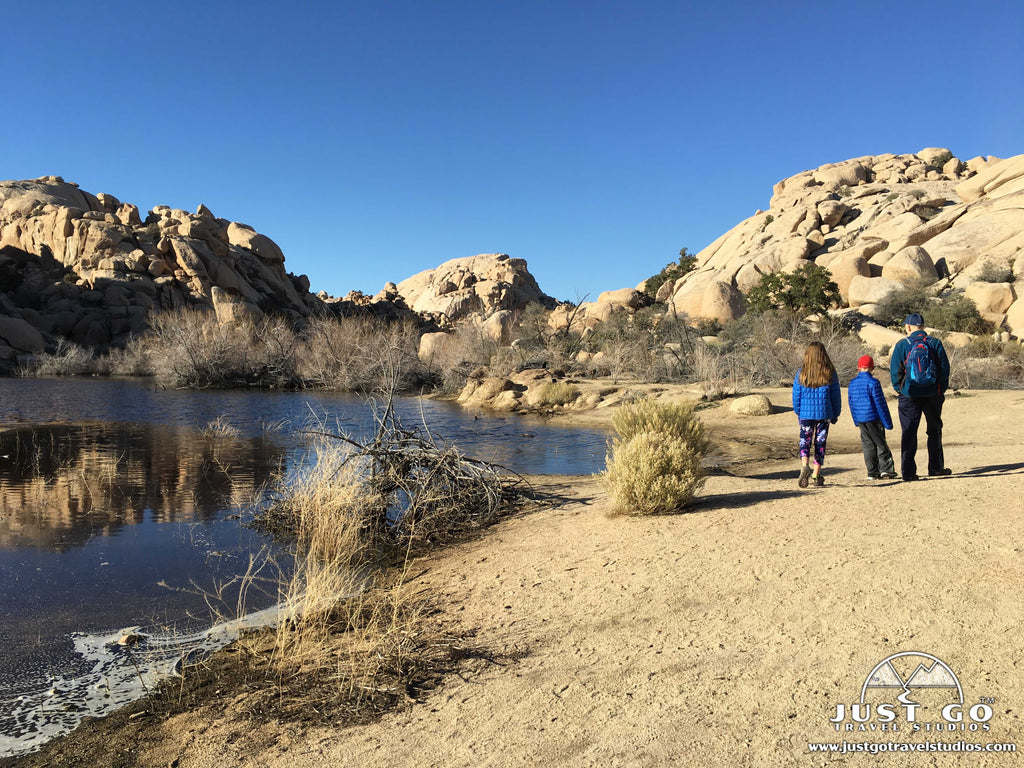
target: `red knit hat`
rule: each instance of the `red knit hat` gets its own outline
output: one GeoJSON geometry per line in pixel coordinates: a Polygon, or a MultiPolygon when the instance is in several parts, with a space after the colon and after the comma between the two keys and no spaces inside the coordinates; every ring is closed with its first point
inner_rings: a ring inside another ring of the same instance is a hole
{"type": "Polygon", "coordinates": [[[863,369],[874,369],[874,363],[873,358],[869,355],[865,355],[860,357],[858,361],[858,368],[863,369]]]}

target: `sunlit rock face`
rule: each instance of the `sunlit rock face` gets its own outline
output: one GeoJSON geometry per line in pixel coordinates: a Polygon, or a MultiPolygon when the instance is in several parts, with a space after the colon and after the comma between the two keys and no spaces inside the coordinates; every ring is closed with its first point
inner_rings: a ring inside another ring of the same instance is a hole
{"type": "Polygon", "coordinates": [[[286,272],[283,252],[272,240],[247,225],[218,218],[203,204],[193,213],[160,205],[142,219],[137,207],[107,194],[92,195],[54,175],[31,180],[0,182],[0,365],[9,364],[62,338],[82,346],[102,350],[123,344],[130,335],[145,329],[150,311],[198,306],[212,310],[228,322],[272,312],[298,318],[324,309],[322,301],[309,292],[309,280],[286,272]]]}
{"type": "Polygon", "coordinates": [[[694,317],[728,320],[744,312],[743,302],[736,299],[758,283],[762,274],[791,270],[811,261],[832,271],[844,299],[854,305],[884,290],[878,286],[943,283],[952,289],[966,289],[999,268],[1007,272],[1006,289],[985,306],[985,317],[998,323],[1007,320],[1015,334],[1024,333],[1024,306],[1018,303],[1024,288],[1024,155],[1003,159],[991,157],[962,161],[945,148],[926,148],[915,154],[864,156],[802,172],[775,184],[768,211],[759,211],[724,234],[697,255],[697,269],[677,280],[671,290],[670,307],[694,317]]]}
{"type": "Polygon", "coordinates": [[[455,322],[474,316],[481,319],[488,318],[496,312],[520,310],[530,302],[554,306],[554,300],[543,293],[528,268],[524,259],[510,257],[506,254],[482,254],[472,257],[452,259],[434,268],[423,271],[385,289],[391,296],[422,316],[430,316],[442,321],[455,322]]]}

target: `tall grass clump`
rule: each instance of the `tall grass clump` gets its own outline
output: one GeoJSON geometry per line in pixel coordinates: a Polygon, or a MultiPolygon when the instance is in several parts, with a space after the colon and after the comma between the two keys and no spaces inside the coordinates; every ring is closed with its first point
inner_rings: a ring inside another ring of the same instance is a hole
{"type": "Polygon", "coordinates": [[[271,663],[278,677],[294,690],[296,681],[308,681],[297,687],[317,690],[318,707],[325,695],[347,707],[382,709],[405,700],[405,693],[438,651],[426,638],[422,619],[426,601],[408,582],[407,571],[413,555],[471,528],[491,522],[512,500],[517,482],[489,465],[465,458],[454,449],[402,426],[390,406],[386,406],[373,439],[365,443],[319,430],[311,460],[278,489],[278,499],[264,515],[264,525],[293,541],[295,564],[291,577],[282,585],[283,616],[277,631],[271,663]]]}
{"type": "Polygon", "coordinates": [[[19,374],[26,377],[39,376],[71,376],[92,374],[96,369],[97,363],[92,351],[64,339],[59,339],[52,353],[42,352],[36,355],[31,362],[19,370],[19,374]]]}
{"type": "Polygon", "coordinates": [[[393,385],[400,391],[415,391],[430,383],[430,374],[418,357],[419,331],[411,323],[387,322],[379,319],[355,318],[313,318],[304,330],[298,355],[297,372],[305,386],[321,389],[368,392],[393,385]]]}
{"type": "Polygon", "coordinates": [[[613,425],[616,431],[601,479],[620,512],[633,515],[663,514],[681,510],[691,501],[706,479],[702,461],[710,450],[703,423],[694,415],[694,402],[668,403],[647,400],[622,408],[613,418],[613,425]]]}
{"type": "Polygon", "coordinates": [[[547,382],[539,386],[536,397],[536,404],[543,406],[563,406],[576,400],[580,394],[580,390],[575,386],[567,382],[547,382]]]}
{"type": "Polygon", "coordinates": [[[156,380],[162,386],[181,388],[218,388],[251,386],[294,387],[299,383],[296,371],[297,336],[285,320],[273,317],[222,324],[213,312],[190,309],[155,314],[150,321],[150,330],[146,336],[146,346],[156,380]]]}

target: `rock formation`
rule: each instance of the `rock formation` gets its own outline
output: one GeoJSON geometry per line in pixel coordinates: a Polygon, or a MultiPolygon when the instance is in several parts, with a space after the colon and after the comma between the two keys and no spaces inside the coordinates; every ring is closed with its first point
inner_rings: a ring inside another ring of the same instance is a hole
{"type": "Polygon", "coordinates": [[[0,182],[0,367],[9,369],[23,354],[41,351],[60,337],[99,350],[124,343],[130,335],[146,328],[150,310],[197,306],[214,309],[222,323],[270,312],[300,317],[323,309],[322,301],[309,293],[309,279],[285,272],[282,250],[269,238],[246,225],[217,218],[202,204],[195,214],[159,205],[142,221],[137,207],[107,194],[93,195],[53,175],[29,181],[0,182]]]}
{"type": "Polygon", "coordinates": [[[809,260],[830,270],[847,304],[870,316],[874,304],[892,290],[908,284],[933,284],[943,279],[946,287],[969,290],[985,317],[999,324],[1007,322],[1016,335],[1024,335],[1024,217],[1024,155],[1003,160],[978,157],[963,163],[947,149],[928,148],[914,155],[865,156],[803,172],[776,184],[768,211],[759,211],[717,239],[697,255],[697,269],[674,282],[668,302],[677,311],[725,322],[745,312],[743,295],[767,273],[790,270],[809,260]],[[1000,270],[1005,281],[978,288],[1000,270]]]}
{"type": "Polygon", "coordinates": [[[500,311],[513,311],[521,309],[529,303],[537,302],[553,308],[555,300],[544,294],[528,270],[526,261],[503,254],[483,254],[472,257],[452,259],[435,268],[426,270],[395,284],[389,283],[377,297],[400,301],[420,315],[447,325],[474,316],[482,320],[500,311]]]}

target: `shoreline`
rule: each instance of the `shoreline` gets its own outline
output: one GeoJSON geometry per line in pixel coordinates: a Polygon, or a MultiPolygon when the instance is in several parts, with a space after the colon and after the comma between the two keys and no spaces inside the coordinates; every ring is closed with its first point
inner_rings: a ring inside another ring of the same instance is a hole
{"type": "MultiPolygon", "coordinates": [[[[615,516],[594,476],[532,476],[547,505],[508,517],[480,535],[416,560],[422,582],[440,596],[442,619],[468,632],[497,662],[471,658],[432,691],[377,721],[341,729],[269,719],[259,727],[270,735],[252,738],[244,701],[213,698],[163,718],[126,710],[27,757],[0,759],[0,766],[74,766],[75,740],[110,746],[143,744],[119,765],[209,766],[416,765],[516,765],[527,749],[539,761],[571,765],[614,763],[735,765],[737,747],[756,765],[783,765],[800,759],[799,741],[829,740],[827,710],[855,696],[864,674],[891,649],[917,648],[950,662],[972,693],[1003,701],[990,740],[1022,741],[1016,691],[1023,680],[1014,660],[1024,645],[1010,627],[1023,606],[1019,560],[1024,540],[1016,523],[1024,487],[1024,464],[1013,461],[1024,416],[1024,394],[1013,391],[967,392],[946,402],[946,453],[955,475],[914,485],[865,479],[856,430],[844,412],[831,440],[824,489],[797,490],[797,460],[746,459],[711,477],[692,508],[681,514],[644,519],[615,516]]],[[[759,447],[795,445],[795,429],[781,389],[767,391],[778,412],[762,417],[736,417],[722,402],[700,412],[715,440],[749,439],[759,447]]],[[[572,423],[577,413],[552,417],[572,423]]],[[[898,450],[898,428],[888,440],[898,450]]]]}

